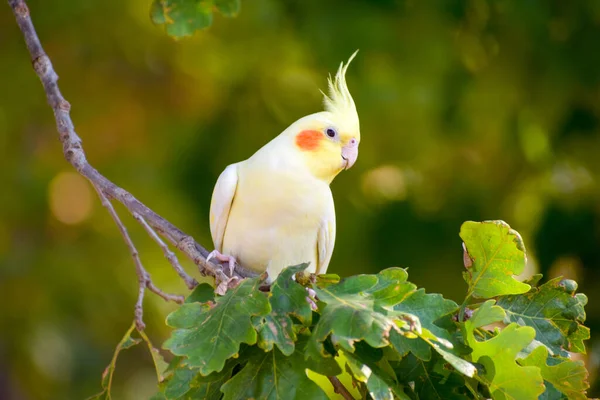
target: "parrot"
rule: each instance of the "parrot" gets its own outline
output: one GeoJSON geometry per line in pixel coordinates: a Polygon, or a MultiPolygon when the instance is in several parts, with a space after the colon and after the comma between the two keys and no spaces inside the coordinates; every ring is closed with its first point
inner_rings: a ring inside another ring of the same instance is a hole
{"type": "Polygon", "coordinates": [[[329,185],[339,173],[352,167],[357,160],[360,137],[359,119],[354,101],[347,86],[345,76],[348,67],[356,55],[356,50],[345,64],[341,63],[334,78],[328,77],[328,94],[321,92],[325,110],[300,118],[247,159],[227,166],[217,179],[212,195],[209,214],[210,230],[215,250],[207,256],[207,261],[213,258],[229,265],[231,277],[236,262],[245,268],[258,274],[267,273],[266,283],[272,283],[284,268],[308,262],[307,273],[326,274],[332,255],[336,237],[336,218],[333,196],[329,185]]]}

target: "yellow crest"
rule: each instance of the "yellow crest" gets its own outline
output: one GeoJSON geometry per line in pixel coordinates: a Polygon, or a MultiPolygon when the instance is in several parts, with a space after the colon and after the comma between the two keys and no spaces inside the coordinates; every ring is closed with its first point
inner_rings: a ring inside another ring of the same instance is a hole
{"type": "Polygon", "coordinates": [[[333,80],[330,75],[328,81],[329,95],[323,93],[325,110],[342,118],[345,122],[350,124],[355,127],[358,132],[359,120],[355,104],[346,83],[345,76],[348,66],[357,54],[358,50],[356,50],[351,56],[346,64],[342,62],[333,80]]]}

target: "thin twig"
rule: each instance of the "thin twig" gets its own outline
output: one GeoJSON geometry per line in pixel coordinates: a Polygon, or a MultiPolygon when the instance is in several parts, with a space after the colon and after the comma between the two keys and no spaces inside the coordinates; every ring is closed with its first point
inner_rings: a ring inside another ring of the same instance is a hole
{"type": "Polygon", "coordinates": [[[164,292],[160,289],[154,285],[148,273],[146,271],[146,287],[152,292],[156,294],[162,298],[166,301],[171,301],[175,302],[179,304],[183,304],[185,300],[185,296],[171,294],[164,292]]]}
{"type": "Polygon", "coordinates": [[[347,400],[355,400],[351,393],[348,390],[337,377],[333,376],[328,376],[328,378],[334,388],[334,392],[339,394],[345,398],[347,400]]]}
{"type": "MultiPolygon", "coordinates": [[[[132,214],[136,213],[145,219],[152,228],[189,257],[198,267],[202,274],[214,276],[219,284],[229,279],[222,271],[222,266],[205,260],[209,252],[191,237],[143,204],[127,191],[119,187],[102,175],[88,163],[83,149],[81,140],[75,131],[70,115],[70,104],[64,99],[57,84],[58,76],[54,70],[50,59],[45,53],[38,37],[31,19],[29,10],[24,0],[7,0],[12,9],[19,27],[22,32],[31,57],[34,69],[41,81],[49,103],[53,109],[60,140],[63,146],[63,152],[65,157],[79,173],[85,177],[107,197],[121,202],[132,214]]],[[[236,264],[235,275],[239,278],[252,277],[258,275],[236,264]]]]}
{"type": "Polygon", "coordinates": [[[198,284],[196,280],[188,275],[183,268],[174,252],[172,252],[169,248],[142,216],[134,212],[133,217],[143,226],[146,231],[150,236],[159,246],[162,250],[165,257],[173,267],[179,276],[183,279],[187,286],[190,290],[195,288],[198,284]]]}
{"type": "Polygon", "coordinates": [[[143,300],[146,287],[150,290],[168,301],[174,301],[180,304],[184,303],[184,297],[182,296],[168,294],[163,292],[153,284],[150,275],[144,268],[136,248],[128,233],[127,229],[120,219],[109,199],[104,194],[101,189],[94,185],[102,204],[107,210],[118,227],[121,234],[129,249],[135,265],[138,279],[138,297],[135,308],[135,321],[137,329],[141,331],[146,327],[143,321],[143,300]]]}
{"type": "MultiPolygon", "coordinates": [[[[134,312],[134,319],[136,327],[138,331],[143,331],[145,328],[145,324],[143,321],[143,301],[145,293],[146,283],[145,276],[141,277],[138,274],[138,297],[135,305],[134,312]]],[[[137,267],[136,272],[137,274],[137,267]]]]}

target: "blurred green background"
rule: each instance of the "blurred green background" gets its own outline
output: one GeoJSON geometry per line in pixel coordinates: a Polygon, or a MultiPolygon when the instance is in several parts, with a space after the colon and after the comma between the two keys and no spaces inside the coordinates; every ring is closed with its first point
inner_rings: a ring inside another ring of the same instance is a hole
{"type": "MultiPolygon", "coordinates": [[[[577,280],[590,299],[587,309],[592,334],[586,358],[593,386],[589,394],[599,396],[600,330],[600,7],[599,1],[385,0],[265,0],[243,1],[241,15],[229,20],[216,15],[213,27],[186,40],[173,41],[149,21],[149,0],[29,1],[37,31],[61,78],[59,82],[92,165],[211,249],[207,217],[212,187],[223,167],[245,158],[301,116],[321,110],[320,88],[326,88],[326,77],[357,48],[361,49],[347,76],[361,119],[362,141],[357,165],[337,177],[332,186],[337,210],[338,236],[330,271],[344,275],[375,272],[390,266],[408,267],[411,281],[460,302],[465,293],[459,225],[466,220],[503,219],[522,234],[529,251],[528,275],[540,271],[548,277],[563,275],[577,280]]],[[[80,399],[99,391],[100,375],[132,319],[137,287],[133,264],[119,232],[89,186],[63,159],[51,112],[7,4],[0,7],[0,381],[1,399],[80,399]]],[[[115,390],[116,399],[142,399],[154,390],[154,374],[149,356],[140,346],[123,354],[116,369],[115,390]]],[[[119,206],[120,211],[155,282],[167,291],[186,293],[184,286],[142,228],[119,206]]],[[[148,334],[158,345],[169,334],[163,319],[174,306],[148,294],[145,312],[148,334]]]]}

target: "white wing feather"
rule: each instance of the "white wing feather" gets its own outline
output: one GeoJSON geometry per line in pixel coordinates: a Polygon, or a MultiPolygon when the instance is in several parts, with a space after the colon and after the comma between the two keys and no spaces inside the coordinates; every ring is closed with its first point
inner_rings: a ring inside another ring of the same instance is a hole
{"type": "Polygon", "coordinates": [[[334,247],[336,235],[336,225],[335,210],[332,196],[331,198],[330,204],[327,208],[326,212],[321,222],[321,225],[318,232],[317,247],[318,263],[316,273],[319,274],[325,274],[331,259],[334,247]]]}
{"type": "Polygon", "coordinates": [[[238,180],[238,163],[228,166],[220,175],[213,191],[210,208],[210,229],[213,242],[216,250],[222,252],[224,237],[232,203],[236,192],[238,180]]]}

